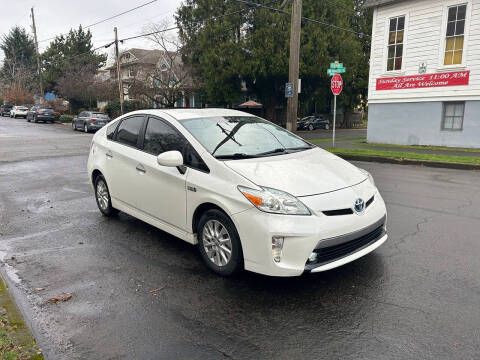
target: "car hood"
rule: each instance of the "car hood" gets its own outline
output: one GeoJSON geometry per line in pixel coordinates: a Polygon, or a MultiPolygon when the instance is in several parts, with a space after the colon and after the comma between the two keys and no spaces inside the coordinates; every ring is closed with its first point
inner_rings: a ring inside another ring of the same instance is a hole
{"type": "Polygon", "coordinates": [[[344,160],[320,148],[315,148],[310,150],[289,154],[259,158],[224,161],[228,167],[257,185],[282,190],[299,197],[330,192],[355,185],[364,181],[366,177],[358,168],[344,160]]]}

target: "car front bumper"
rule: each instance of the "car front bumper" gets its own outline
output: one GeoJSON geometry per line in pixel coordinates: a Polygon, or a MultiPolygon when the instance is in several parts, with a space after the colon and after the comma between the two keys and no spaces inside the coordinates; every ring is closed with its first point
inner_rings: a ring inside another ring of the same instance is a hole
{"type": "MultiPolygon", "coordinates": [[[[349,215],[335,216],[326,216],[320,211],[312,210],[312,216],[277,215],[266,213],[254,208],[242,212],[234,215],[233,219],[241,240],[244,256],[245,269],[251,271],[272,276],[298,276],[305,272],[319,272],[329,270],[343,265],[364,256],[377,248],[387,240],[386,225],[386,208],[382,197],[375,188],[373,203],[359,215],[355,213],[349,215]],[[280,261],[274,261],[272,253],[272,237],[284,237],[280,261]],[[314,252],[318,253],[320,262],[309,262],[309,258],[314,252]],[[361,238],[370,234],[370,238],[361,238]]],[[[336,192],[341,198],[352,193],[358,193],[359,188],[365,188],[365,184],[354,188],[344,189],[336,192]]],[[[363,189],[364,196],[372,196],[367,192],[373,189],[363,189]]],[[[317,196],[329,200],[331,194],[317,196]]],[[[313,204],[305,204],[311,208],[313,204]]]]}

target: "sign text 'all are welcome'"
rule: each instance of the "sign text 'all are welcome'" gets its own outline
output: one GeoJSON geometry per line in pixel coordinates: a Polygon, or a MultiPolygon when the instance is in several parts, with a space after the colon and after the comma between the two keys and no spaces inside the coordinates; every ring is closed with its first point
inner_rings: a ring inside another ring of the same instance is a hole
{"type": "Polygon", "coordinates": [[[465,71],[453,72],[427,74],[382,78],[377,78],[376,83],[376,90],[395,90],[408,89],[425,88],[438,87],[455,86],[468,85],[470,72],[469,70],[465,71]]]}

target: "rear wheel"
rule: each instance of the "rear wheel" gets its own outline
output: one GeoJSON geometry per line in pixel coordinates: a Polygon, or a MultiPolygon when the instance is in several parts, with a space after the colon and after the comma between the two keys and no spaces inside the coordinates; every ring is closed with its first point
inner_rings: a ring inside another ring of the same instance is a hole
{"type": "Polygon", "coordinates": [[[87,133],[88,133],[88,127],[86,123],[84,126],[84,132],[87,133]]]}
{"type": "Polygon", "coordinates": [[[329,124],[326,124],[325,127],[326,130],[329,130],[329,124]]]}
{"type": "Polygon", "coordinates": [[[73,131],[76,131],[77,130],[75,124],[74,120],[73,122],[72,120],[72,127],[73,131]]]}
{"type": "Polygon", "coordinates": [[[311,123],[308,128],[310,130],[308,131],[313,131],[314,129],[313,125],[311,123]]]}
{"type": "Polygon", "coordinates": [[[97,205],[101,213],[105,216],[109,217],[114,215],[118,213],[118,210],[112,207],[111,199],[106,181],[103,175],[98,175],[95,180],[95,194],[97,205]]]}
{"type": "Polygon", "coordinates": [[[216,209],[212,209],[205,212],[200,219],[197,231],[198,247],[203,260],[208,267],[219,275],[225,276],[229,276],[243,269],[243,253],[239,237],[236,229],[232,221],[226,214],[216,209]]]}

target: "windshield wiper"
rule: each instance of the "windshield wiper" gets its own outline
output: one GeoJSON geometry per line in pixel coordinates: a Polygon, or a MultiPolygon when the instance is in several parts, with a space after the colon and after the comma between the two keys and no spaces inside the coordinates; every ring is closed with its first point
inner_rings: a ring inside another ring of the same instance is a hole
{"type": "Polygon", "coordinates": [[[232,154],[224,155],[219,155],[213,156],[217,159],[225,159],[223,160],[230,159],[245,159],[254,158],[257,156],[255,155],[250,155],[243,153],[236,153],[232,154]]]}
{"type": "Polygon", "coordinates": [[[276,148],[276,149],[269,151],[261,153],[255,154],[255,156],[261,156],[265,155],[285,153],[286,148],[276,148]]]}
{"type": "Polygon", "coordinates": [[[293,152],[305,150],[311,149],[314,147],[312,146],[303,146],[301,147],[296,147],[290,148],[286,148],[285,151],[289,152],[293,152]]]}

